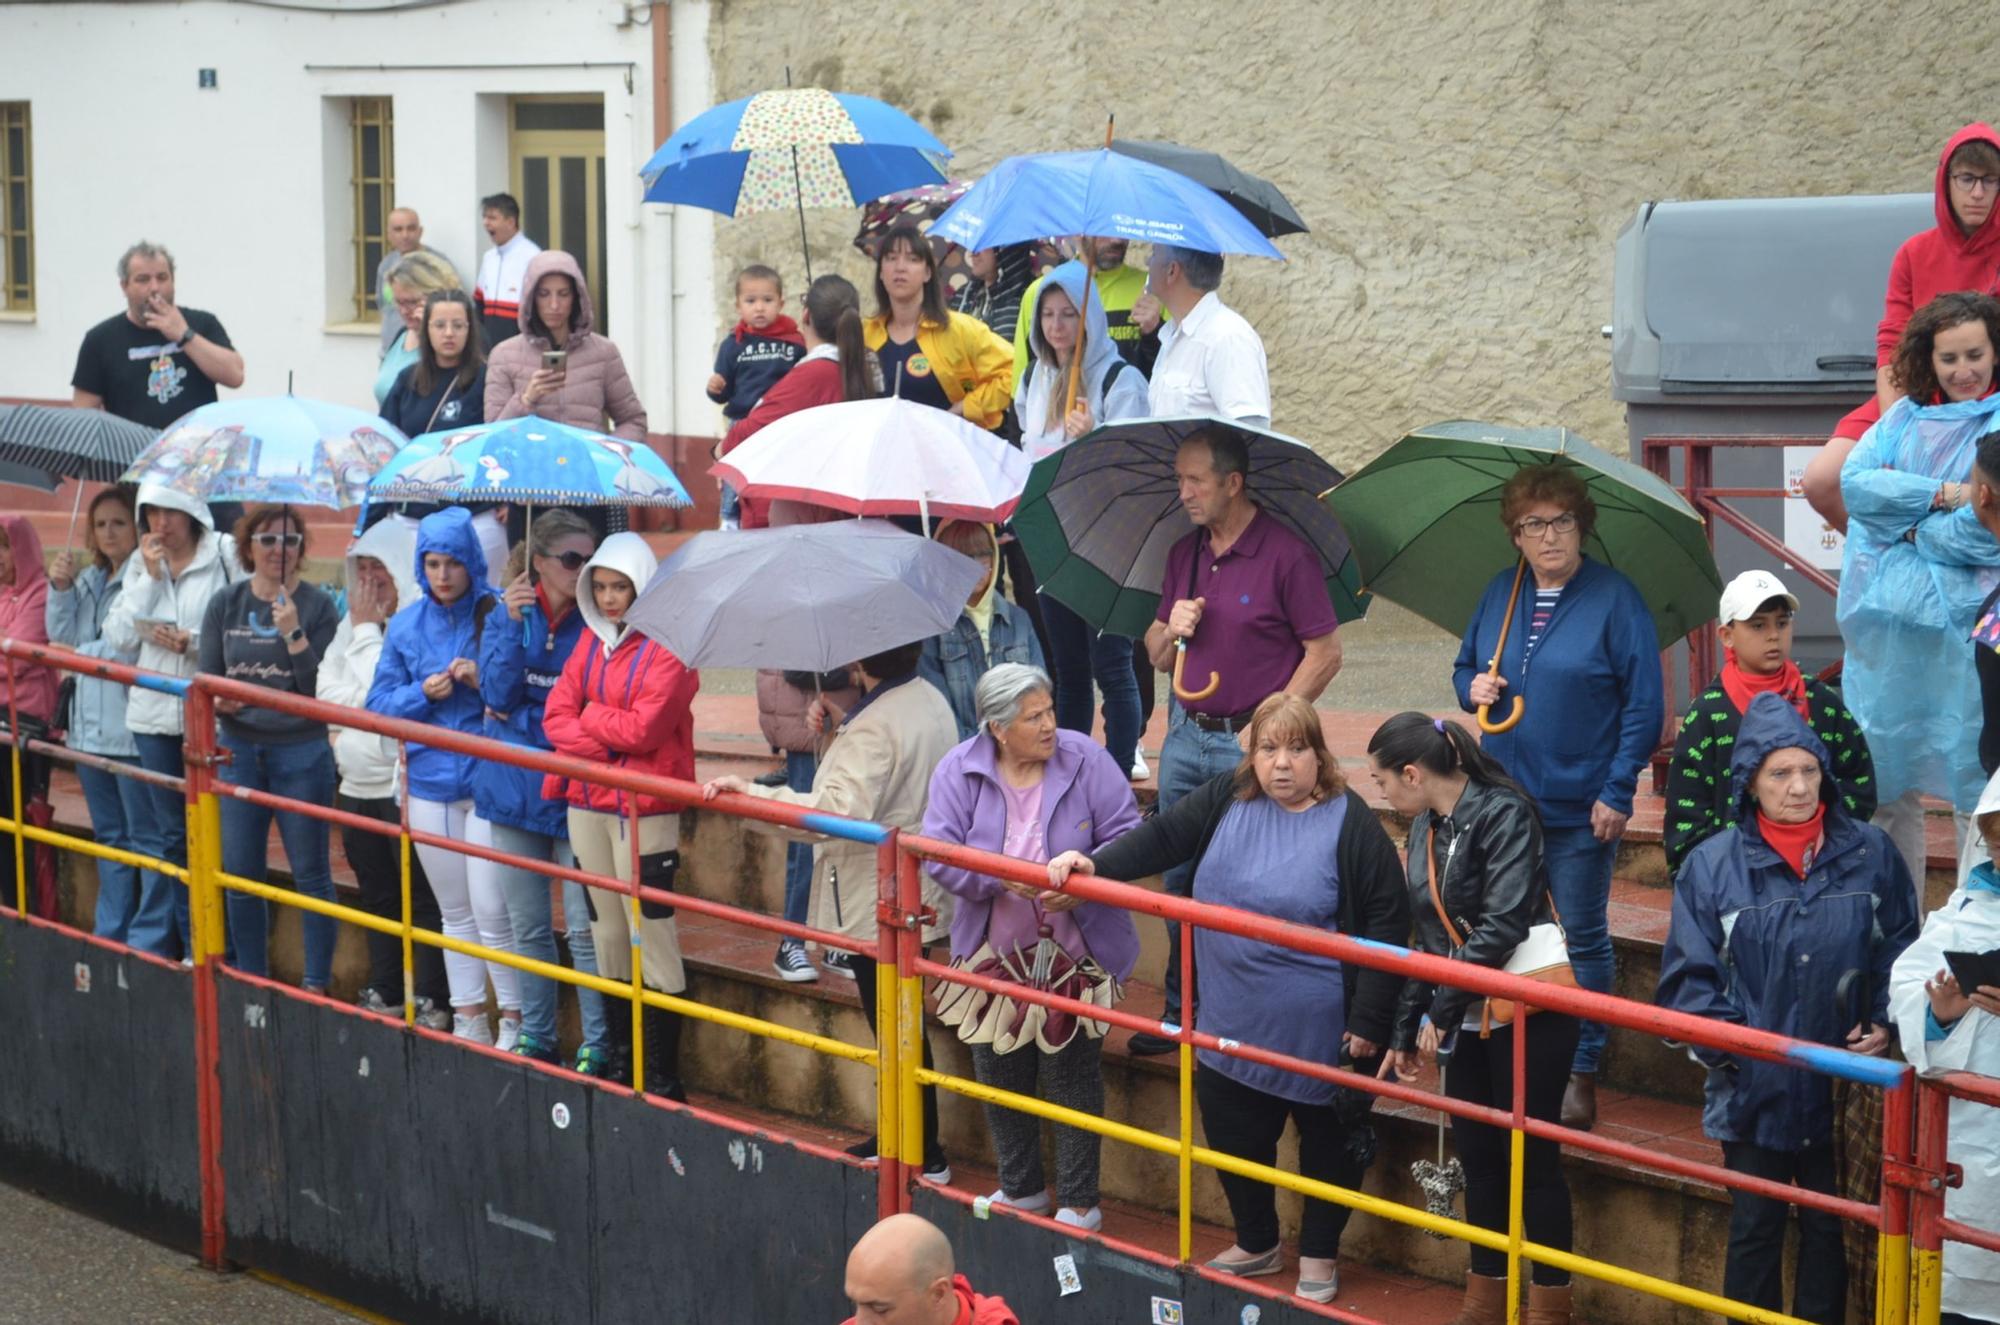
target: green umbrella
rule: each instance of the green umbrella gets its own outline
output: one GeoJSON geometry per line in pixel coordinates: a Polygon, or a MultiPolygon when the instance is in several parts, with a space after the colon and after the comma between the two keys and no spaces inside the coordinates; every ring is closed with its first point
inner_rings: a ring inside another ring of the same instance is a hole
{"type": "Polygon", "coordinates": [[[1467,421],[1432,424],[1401,439],[1322,498],[1346,530],[1365,591],[1396,603],[1453,633],[1463,632],[1492,573],[1520,559],[1499,517],[1500,489],[1515,472],[1526,466],[1555,463],[1575,468],[1597,506],[1597,526],[1582,548],[1587,555],[1622,572],[1637,586],[1650,610],[1663,648],[1712,619],[1722,584],[1701,518],[1664,480],[1560,427],[1518,428],[1467,421]]]}

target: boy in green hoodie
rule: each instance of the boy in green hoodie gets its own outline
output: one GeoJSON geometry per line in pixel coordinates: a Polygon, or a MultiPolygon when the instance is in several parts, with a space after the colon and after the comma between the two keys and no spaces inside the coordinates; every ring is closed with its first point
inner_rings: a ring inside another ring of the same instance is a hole
{"type": "Polygon", "coordinates": [[[1790,656],[1797,600],[1772,573],[1755,569],[1740,574],[1726,586],[1720,600],[1718,632],[1726,657],[1717,678],[1690,706],[1682,718],[1669,771],[1663,845],[1671,874],[1699,843],[1737,819],[1729,803],[1731,755],[1742,714],[1756,694],[1771,690],[1790,702],[1829,750],[1835,779],[1848,814],[1865,823],[1876,809],[1877,796],[1867,742],[1836,688],[1803,675],[1790,656]]]}

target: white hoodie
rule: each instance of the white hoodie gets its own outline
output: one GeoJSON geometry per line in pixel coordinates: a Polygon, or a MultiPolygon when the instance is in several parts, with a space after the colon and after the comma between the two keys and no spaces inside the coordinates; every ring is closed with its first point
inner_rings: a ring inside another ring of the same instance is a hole
{"type": "Polygon", "coordinates": [[[585,624],[601,642],[605,657],[614,653],[624,636],[623,628],[605,618],[596,606],[592,577],[594,569],[601,567],[623,574],[632,581],[636,597],[643,594],[658,568],[657,558],[641,534],[627,531],[613,534],[605,539],[578,577],[578,607],[585,624]]]}
{"type": "MultiPolygon", "coordinates": [[[[364,709],[382,645],[384,626],[374,623],[355,626],[351,614],[343,617],[318,670],[316,695],[322,701],[364,709]]],[[[395,799],[399,791],[396,741],[361,729],[334,727],[334,743],[340,794],[355,800],[395,799]]],[[[366,555],[381,562],[394,580],[399,608],[416,601],[421,590],[413,578],[419,521],[407,516],[392,513],[350,544],[346,557],[346,585],[350,598],[355,588],[357,559],[366,555]]]]}
{"type": "MultiPolygon", "coordinates": [[[[206,505],[173,489],[148,482],[139,486],[136,502],[142,534],[146,527],[144,512],[148,505],[182,511],[192,518],[199,541],[193,559],[177,578],[153,577],[139,554],[126,559],[121,591],[106,620],[102,637],[122,653],[138,652],[137,667],[181,678],[193,676],[199,659],[200,627],[212,596],[243,575],[232,536],[216,533],[206,505]],[[151,642],[149,631],[142,632],[139,621],[168,621],[192,636],[185,652],[177,654],[151,642]]],[[[135,733],[169,736],[183,734],[182,700],[164,692],[135,687],[130,692],[127,713],[128,726],[135,733]]]]}

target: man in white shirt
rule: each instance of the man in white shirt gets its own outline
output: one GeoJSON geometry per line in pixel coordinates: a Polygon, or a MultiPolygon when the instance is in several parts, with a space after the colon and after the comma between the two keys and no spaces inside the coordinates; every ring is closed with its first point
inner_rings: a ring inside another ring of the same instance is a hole
{"type": "Polygon", "coordinates": [[[1222,279],[1224,261],[1219,254],[1155,244],[1148,261],[1147,289],[1171,312],[1172,320],[1160,328],[1161,346],[1149,384],[1149,410],[1156,418],[1208,414],[1258,427],[1269,427],[1271,411],[1266,355],[1260,337],[1244,318],[1223,304],[1214,292],[1222,279]]]}
{"type": "Polygon", "coordinates": [[[520,232],[520,205],[512,195],[502,192],[481,199],[483,227],[495,246],[482,256],[473,298],[481,314],[488,350],[502,341],[518,334],[521,287],[529,261],[543,251],[540,245],[520,232]]]}

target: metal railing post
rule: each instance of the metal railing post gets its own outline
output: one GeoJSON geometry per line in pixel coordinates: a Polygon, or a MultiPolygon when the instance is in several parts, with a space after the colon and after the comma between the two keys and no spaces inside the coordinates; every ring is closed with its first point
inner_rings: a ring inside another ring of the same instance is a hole
{"type": "Polygon", "coordinates": [[[186,792],[188,882],[195,1024],[198,1149],[200,1166],[202,1263],[211,1270],[225,1269],[225,1179],[223,1171],[217,968],[225,948],[226,932],[221,893],[221,825],[215,786],[216,747],[214,706],[211,694],[197,683],[186,692],[184,711],[184,761],[186,792]]]}
{"type": "MultiPolygon", "coordinates": [[[[896,869],[895,992],[895,1031],[899,1085],[898,1120],[901,1131],[899,1154],[906,1174],[910,1171],[922,1172],[925,1161],[925,1116],[922,1087],[916,1075],[924,1057],[923,996],[922,978],[914,968],[923,943],[924,913],[921,891],[921,868],[917,858],[899,850],[896,869]]],[[[909,1183],[899,1184],[906,1209],[909,1183]]]]}
{"type": "Polygon", "coordinates": [[[403,1019],[406,1027],[414,1028],[416,1016],[416,993],[414,987],[414,937],[412,891],[412,864],[413,842],[410,834],[407,759],[407,742],[398,740],[398,767],[405,793],[399,800],[399,833],[398,837],[400,882],[401,956],[403,971],[403,1019]]]}
{"type": "Polygon", "coordinates": [[[1887,1179],[1890,1166],[1913,1164],[1915,1079],[1912,1073],[1900,1085],[1884,1092],[1882,1154],[1884,1171],[1879,1187],[1882,1216],[1878,1235],[1875,1325],[1907,1325],[1910,1307],[1910,1189],[1887,1179]]]}
{"type": "Polygon", "coordinates": [[[1911,1321],[1914,1325],[1939,1325],[1942,1285],[1942,1232],[1940,1225],[1944,1208],[1949,1096],[1942,1087],[1917,1079],[1912,1087],[1916,1090],[1915,1117],[1915,1166],[1921,1179],[1911,1190],[1910,1203],[1912,1249],[1910,1275],[1911,1321]]]}
{"type": "Polygon", "coordinates": [[[1180,970],[1174,974],[1180,985],[1182,1025],[1178,1029],[1179,1152],[1177,1158],[1177,1239],[1178,1259],[1185,1263],[1192,1257],[1193,1077],[1195,1062],[1192,1029],[1195,1017],[1195,994],[1193,976],[1196,927],[1189,922],[1180,921],[1180,970]]]}
{"type": "Polygon", "coordinates": [[[877,1106],[878,1218],[902,1212],[906,1198],[901,1159],[900,1109],[903,1087],[899,1037],[893,1024],[885,1025],[885,1019],[894,1018],[895,998],[896,932],[892,923],[902,857],[896,832],[892,831],[877,844],[877,947],[874,989],[856,988],[860,998],[874,997],[877,1059],[877,1106]]]}
{"type": "Polygon", "coordinates": [[[630,813],[626,821],[630,836],[629,851],[631,878],[628,918],[629,934],[631,1045],[631,1086],[636,1094],[645,1094],[644,1055],[644,1010],[642,916],[639,890],[641,871],[640,824],[637,795],[629,797],[630,813]]]}
{"type": "Polygon", "coordinates": [[[9,750],[11,778],[11,802],[9,812],[13,826],[11,845],[16,883],[16,898],[17,914],[23,918],[29,915],[29,878],[26,864],[24,808],[25,802],[23,781],[25,769],[17,703],[15,697],[17,692],[14,660],[10,654],[4,660],[8,691],[8,715],[9,732],[12,739],[9,750]]]}

